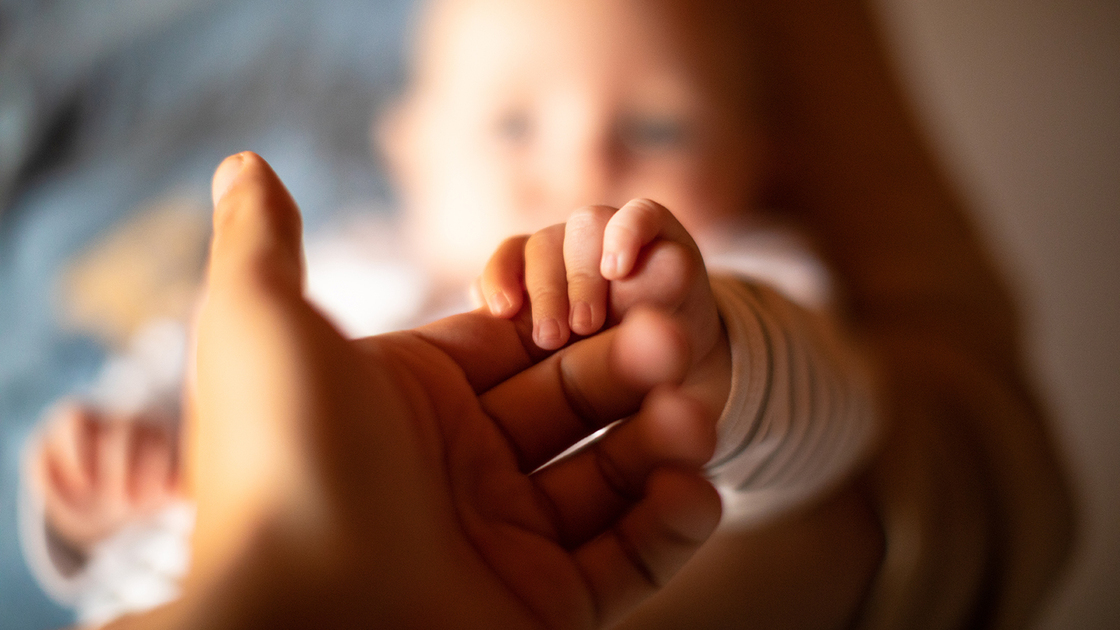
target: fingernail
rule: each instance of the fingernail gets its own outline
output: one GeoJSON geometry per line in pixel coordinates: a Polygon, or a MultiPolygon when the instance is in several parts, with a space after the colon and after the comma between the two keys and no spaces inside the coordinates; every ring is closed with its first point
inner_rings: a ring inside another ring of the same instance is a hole
{"type": "Polygon", "coordinates": [[[618,256],[613,252],[605,252],[602,259],[600,272],[606,279],[613,279],[616,277],[618,270],[618,256]]]}
{"type": "Polygon", "coordinates": [[[538,321],[536,328],[537,345],[544,349],[553,349],[559,345],[560,337],[560,330],[558,322],[555,319],[549,318],[538,321]]]}
{"type": "Polygon", "coordinates": [[[244,163],[244,155],[240,153],[225,159],[219,166],[212,180],[212,200],[215,207],[223,196],[227,193],[242,170],[244,163]]]}
{"type": "Polygon", "coordinates": [[[511,302],[504,292],[498,291],[490,295],[489,306],[492,314],[496,316],[502,316],[506,314],[512,306],[511,302]]]}
{"type": "Polygon", "coordinates": [[[589,303],[582,301],[574,304],[571,320],[571,328],[575,331],[581,334],[589,334],[593,325],[593,315],[591,307],[589,303]]]}

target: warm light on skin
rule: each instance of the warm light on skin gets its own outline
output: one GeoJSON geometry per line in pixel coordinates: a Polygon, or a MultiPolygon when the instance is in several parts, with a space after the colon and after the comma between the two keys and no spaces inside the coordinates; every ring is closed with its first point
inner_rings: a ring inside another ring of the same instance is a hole
{"type": "Polygon", "coordinates": [[[502,238],[561,222],[576,208],[593,203],[618,206],[635,197],[648,197],[665,204],[699,239],[710,225],[751,208],[754,195],[759,151],[756,132],[738,87],[743,71],[740,55],[720,44],[728,39],[707,33],[712,12],[619,1],[563,0],[448,0],[430,6],[420,36],[411,90],[382,126],[382,137],[405,200],[407,223],[415,251],[443,281],[473,279],[502,238]]]}

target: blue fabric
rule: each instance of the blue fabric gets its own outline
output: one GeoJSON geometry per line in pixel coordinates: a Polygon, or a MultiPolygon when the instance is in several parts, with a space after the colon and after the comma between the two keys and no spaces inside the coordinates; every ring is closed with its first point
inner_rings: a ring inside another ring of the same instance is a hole
{"type": "Polygon", "coordinates": [[[387,185],[370,150],[367,130],[373,112],[401,85],[401,40],[411,7],[409,0],[333,0],[320,2],[171,0],[0,0],[0,387],[0,630],[39,629],[71,623],[70,613],[52,604],[34,583],[20,556],[14,515],[21,446],[47,404],[90,383],[104,357],[104,350],[90,340],[62,332],[54,317],[56,277],[74,253],[154,198],[173,192],[208,203],[210,173],[224,155],[251,148],[269,159],[301,205],[309,230],[328,219],[336,210],[367,199],[391,206],[387,185]]]}

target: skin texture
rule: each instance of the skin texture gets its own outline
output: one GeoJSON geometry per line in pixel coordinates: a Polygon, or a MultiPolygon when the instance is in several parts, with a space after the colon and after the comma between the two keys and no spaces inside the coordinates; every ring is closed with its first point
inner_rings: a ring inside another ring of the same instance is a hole
{"type": "Polygon", "coordinates": [[[301,296],[299,212],[270,168],[254,154],[240,154],[225,161],[214,179],[217,201],[207,296],[199,316],[196,379],[191,385],[190,487],[199,508],[193,562],[182,600],[149,614],[119,621],[115,627],[220,627],[388,625],[392,627],[589,628],[615,620],[669,579],[710,533],[719,517],[719,497],[698,472],[715,445],[709,416],[674,386],[687,366],[688,342],[670,319],[648,312],[634,312],[620,326],[555,353],[540,352],[527,339],[527,324],[471,312],[412,331],[351,342],[344,339],[301,296]],[[634,413],[594,446],[546,468],[538,467],[596,427],[634,413]]]}

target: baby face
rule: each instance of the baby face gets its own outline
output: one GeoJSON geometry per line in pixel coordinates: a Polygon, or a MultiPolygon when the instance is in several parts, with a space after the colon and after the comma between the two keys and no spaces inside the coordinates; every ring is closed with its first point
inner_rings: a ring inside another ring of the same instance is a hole
{"type": "Polygon", "coordinates": [[[718,33],[719,11],[692,8],[704,3],[641,2],[622,0],[446,0],[431,6],[421,34],[411,92],[381,131],[405,202],[409,228],[419,255],[445,278],[474,277],[501,239],[561,222],[577,207],[589,204],[621,205],[633,197],[649,197],[667,206],[698,239],[719,222],[750,207],[755,191],[758,149],[746,91],[742,51],[731,49],[735,33],[718,33]]]}

